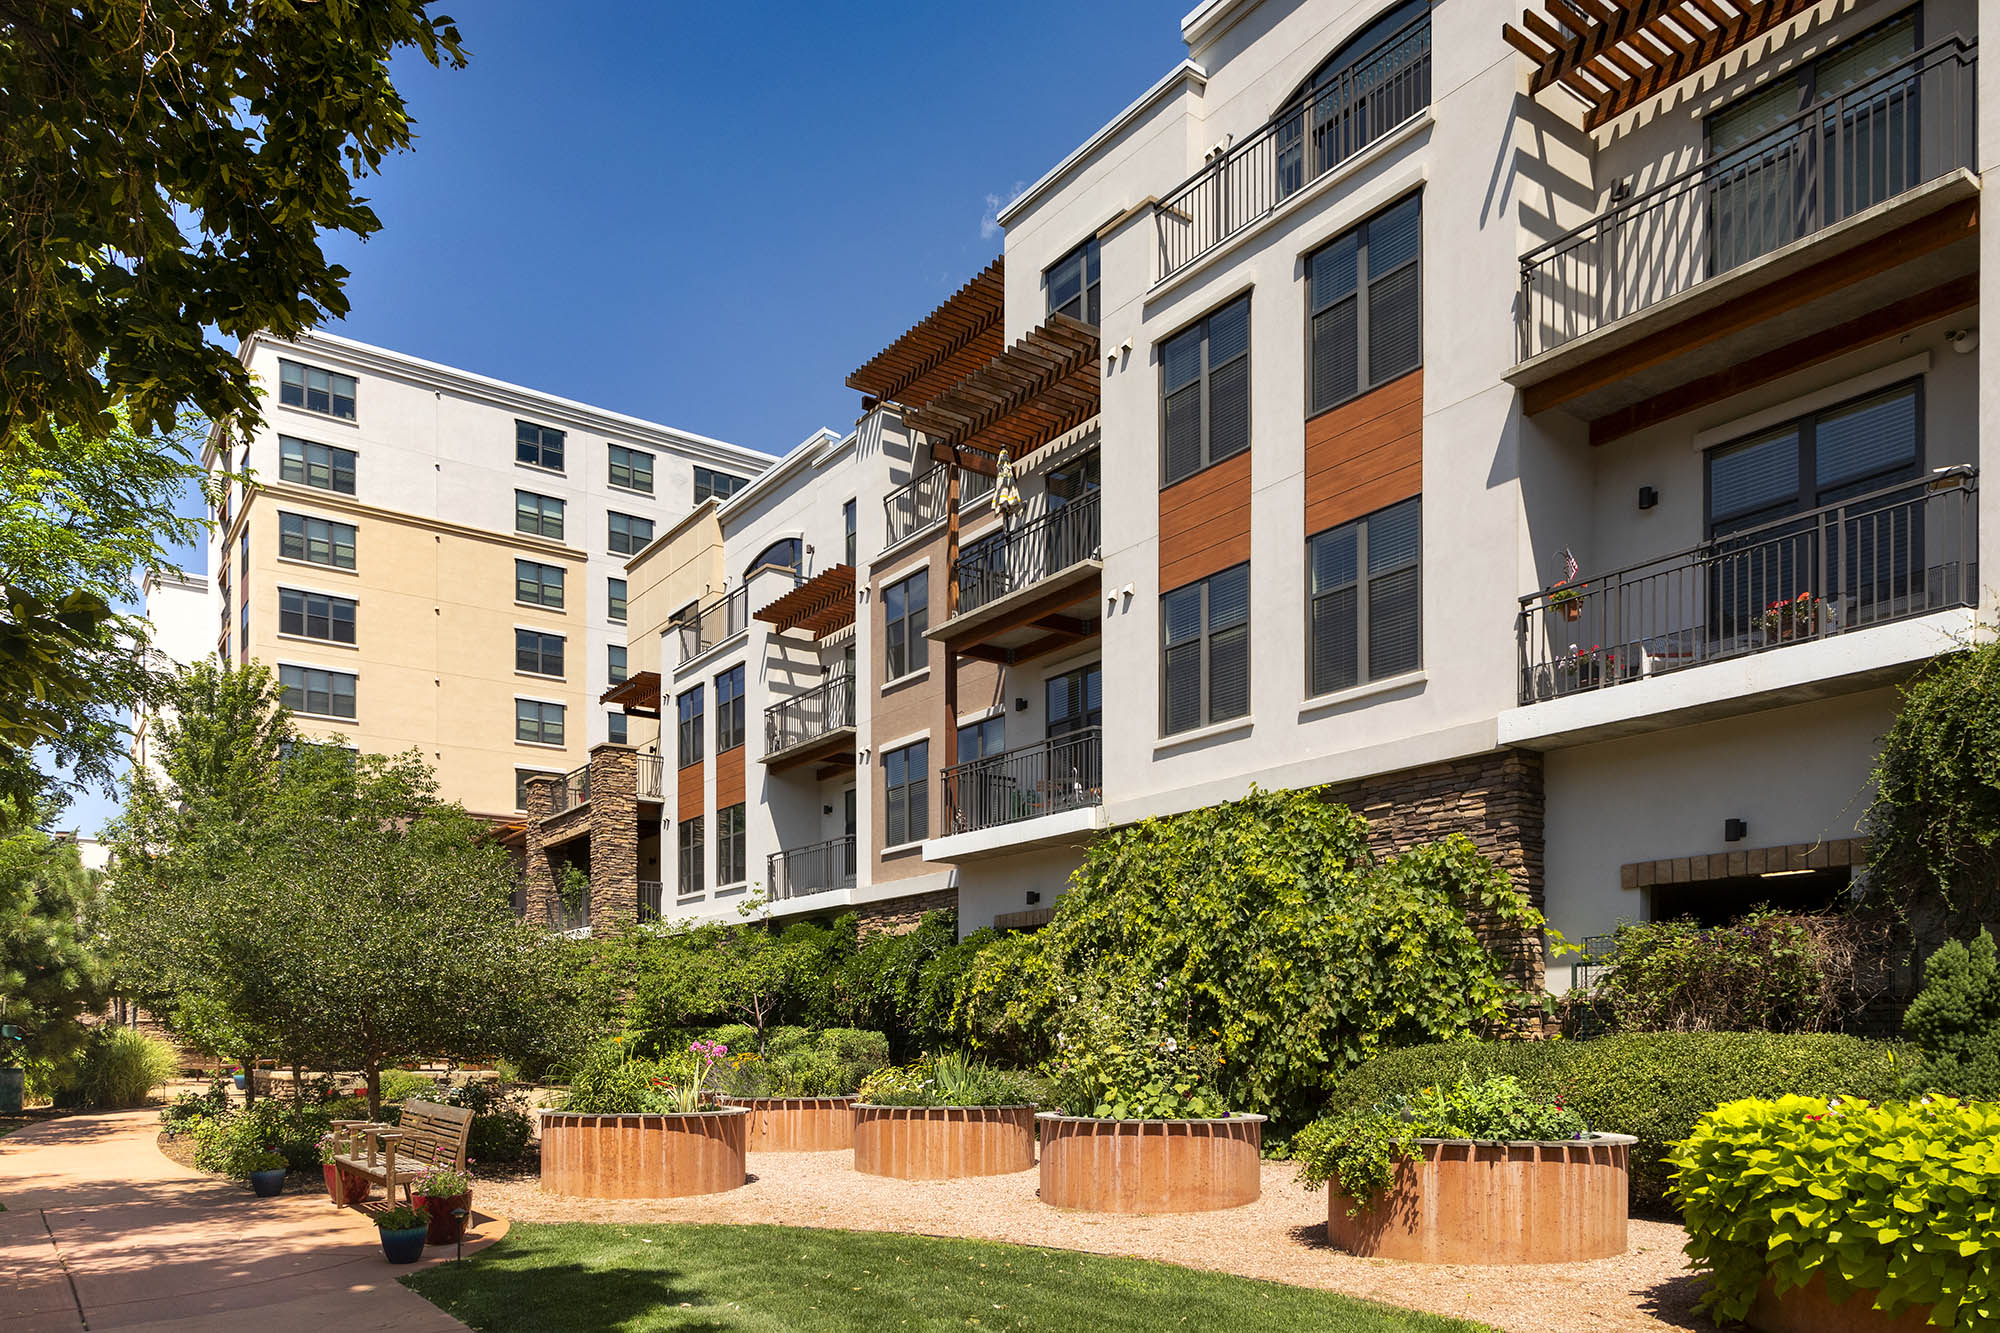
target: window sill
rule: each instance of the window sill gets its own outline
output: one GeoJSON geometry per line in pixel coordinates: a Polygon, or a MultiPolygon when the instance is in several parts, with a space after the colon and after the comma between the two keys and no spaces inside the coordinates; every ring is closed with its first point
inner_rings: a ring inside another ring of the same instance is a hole
{"type": "Polygon", "coordinates": [[[560,468],[553,468],[543,465],[524,462],[517,458],[515,462],[515,467],[542,475],[566,478],[566,472],[560,468]]]}
{"type": "Polygon", "coordinates": [[[358,428],[358,417],[342,417],[329,412],[320,412],[303,406],[284,403],[280,401],[277,405],[286,411],[296,413],[312,421],[358,428]]]}
{"type": "Polygon", "coordinates": [[[514,603],[518,607],[522,607],[554,614],[567,614],[563,606],[551,606],[545,603],[525,601],[517,598],[514,603]]]}
{"type": "Polygon", "coordinates": [[[928,665],[920,669],[883,682],[879,690],[885,695],[891,692],[924,681],[930,674],[930,668],[928,665]]]}
{"type": "Polygon", "coordinates": [[[517,669],[513,674],[518,678],[560,683],[566,682],[566,676],[524,671],[517,669]]]}
{"type": "Polygon", "coordinates": [[[1162,737],[1154,743],[1154,753],[1156,757],[1176,749],[1204,741],[1249,732],[1254,726],[1254,714],[1162,737]]]}
{"type": "Polygon", "coordinates": [[[358,569],[354,568],[316,562],[309,560],[280,555],[276,557],[277,563],[318,570],[358,577],[358,569]]]}
{"type": "Polygon", "coordinates": [[[655,498],[655,491],[651,489],[642,489],[623,485],[607,480],[606,486],[609,491],[643,497],[649,499],[655,498]]]}
{"type": "Polygon", "coordinates": [[[1310,698],[1301,707],[1299,715],[1302,721],[1371,697],[1421,686],[1427,682],[1427,670],[1419,669],[1310,698]]]}
{"type": "Polygon", "coordinates": [[[310,636],[281,632],[274,637],[284,641],[303,643],[321,647],[330,647],[352,651],[358,651],[358,645],[343,641],[315,638],[310,636]]]}
{"type": "Polygon", "coordinates": [[[554,744],[546,742],[524,740],[517,737],[515,745],[557,751],[567,751],[567,744],[554,744]]]}
{"type": "Polygon", "coordinates": [[[883,859],[897,857],[922,850],[924,844],[923,840],[918,840],[885,847],[878,852],[878,858],[883,859]]]}
{"type": "Polygon", "coordinates": [[[335,723],[352,726],[358,726],[358,718],[335,715],[312,713],[301,710],[293,710],[293,717],[310,720],[335,723]]]}
{"type": "Polygon", "coordinates": [[[552,535],[544,531],[538,531],[521,528],[517,526],[514,533],[518,536],[524,536],[559,544],[564,544],[564,538],[560,533],[552,535]]]}

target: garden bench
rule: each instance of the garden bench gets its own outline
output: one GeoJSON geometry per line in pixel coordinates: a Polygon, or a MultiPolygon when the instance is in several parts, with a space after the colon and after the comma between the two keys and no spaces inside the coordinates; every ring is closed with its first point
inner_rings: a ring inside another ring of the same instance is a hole
{"type": "Polygon", "coordinates": [[[473,1114],[472,1109],[413,1099],[404,1102],[399,1126],[369,1121],[339,1120],[332,1122],[335,1166],[381,1185],[392,1202],[399,1183],[408,1201],[410,1182],[435,1169],[464,1172],[468,1137],[473,1114]]]}

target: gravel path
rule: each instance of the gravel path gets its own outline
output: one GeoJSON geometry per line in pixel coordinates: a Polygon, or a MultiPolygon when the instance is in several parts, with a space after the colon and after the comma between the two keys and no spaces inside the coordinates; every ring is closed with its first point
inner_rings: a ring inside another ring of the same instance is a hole
{"type": "Polygon", "coordinates": [[[1356,1258],[1326,1245],[1326,1198],[1296,1186],[1289,1163],[1265,1162],[1260,1202],[1220,1213],[1154,1217],[1115,1217],[1058,1210],[1039,1203],[1037,1171],[963,1181],[905,1182],[857,1174],[847,1153],[750,1153],[750,1184],[729,1193],[682,1200],[606,1201],[544,1194],[532,1169],[514,1178],[482,1177],[475,1185],[478,1208],[520,1222],[665,1222],[764,1223],[975,1238],[1147,1258],[1343,1293],[1488,1323],[1513,1333],[1596,1333],[1610,1330],[1713,1329],[1691,1309],[1700,1288],[1680,1253],[1685,1233],[1675,1224],[1634,1220],[1629,1253],[1613,1261],[1500,1268],[1422,1265],[1356,1258]]]}

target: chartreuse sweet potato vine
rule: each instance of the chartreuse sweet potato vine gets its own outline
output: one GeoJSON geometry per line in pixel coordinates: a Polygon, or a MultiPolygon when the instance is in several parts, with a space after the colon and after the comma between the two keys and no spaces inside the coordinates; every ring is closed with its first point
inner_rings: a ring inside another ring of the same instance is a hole
{"type": "Polygon", "coordinates": [[[1940,1328],[1990,1329],[2000,1324],[2000,1103],[1964,1103],[1948,1098],[1886,1103],[1790,1096],[1729,1102],[1708,1113],[1669,1158],[1677,1173],[1671,1189],[1690,1236],[1686,1251],[1711,1280],[1701,1306],[1723,1321],[1743,1319],[1768,1274],[1781,1294],[1820,1275],[1834,1300],[1859,1299],[1893,1316],[1909,1307],[1930,1308],[1932,1322],[1940,1328]]]}

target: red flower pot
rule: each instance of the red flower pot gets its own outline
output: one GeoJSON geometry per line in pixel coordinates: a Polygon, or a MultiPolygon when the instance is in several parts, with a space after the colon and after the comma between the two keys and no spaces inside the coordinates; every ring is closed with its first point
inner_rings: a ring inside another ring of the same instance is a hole
{"type": "Polygon", "coordinates": [[[332,1163],[324,1163],[323,1170],[329,1195],[337,1206],[359,1205],[369,1197],[372,1187],[366,1178],[346,1171],[332,1163]]]}
{"type": "Polygon", "coordinates": [[[420,1194],[413,1195],[413,1206],[428,1217],[427,1246],[454,1244],[462,1238],[470,1212],[471,1192],[467,1191],[458,1195],[435,1198],[420,1194]],[[464,1216],[453,1216],[454,1211],[462,1211],[464,1216]]]}

